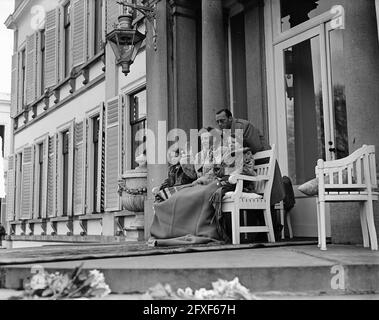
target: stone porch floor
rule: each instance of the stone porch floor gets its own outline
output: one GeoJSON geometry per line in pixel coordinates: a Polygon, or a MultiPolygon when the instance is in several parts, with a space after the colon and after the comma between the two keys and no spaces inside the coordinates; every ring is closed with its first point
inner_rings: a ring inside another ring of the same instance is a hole
{"type": "MultiPolygon", "coordinates": [[[[379,253],[359,246],[345,246],[329,245],[326,252],[320,251],[316,246],[302,246],[207,252],[201,252],[135,257],[44,263],[40,265],[49,271],[70,272],[74,268],[84,262],[84,269],[99,269],[104,273],[106,280],[114,294],[109,299],[123,299],[127,300],[140,299],[142,294],[159,283],[171,285],[173,289],[191,287],[192,289],[211,288],[211,283],[219,279],[232,280],[238,276],[241,283],[259,298],[266,299],[337,299],[341,297],[348,299],[379,299],[379,253]]],[[[0,272],[1,276],[0,287],[4,289],[19,289],[22,279],[30,275],[31,264],[18,265],[0,266],[0,272]]]]}

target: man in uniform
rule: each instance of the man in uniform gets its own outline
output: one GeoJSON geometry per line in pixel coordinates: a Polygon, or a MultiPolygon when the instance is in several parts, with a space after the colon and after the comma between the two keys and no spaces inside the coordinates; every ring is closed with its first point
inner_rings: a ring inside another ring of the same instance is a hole
{"type": "MultiPolygon", "coordinates": [[[[216,115],[216,121],[220,130],[231,130],[231,134],[234,135],[236,130],[243,130],[243,141],[244,147],[249,147],[253,154],[270,149],[264,137],[261,133],[253,124],[246,120],[238,119],[234,118],[230,110],[226,109],[222,109],[216,115]]],[[[282,177],[278,163],[276,163],[274,178],[271,196],[271,207],[285,199],[285,190],[282,181],[282,177]]],[[[280,234],[282,226],[277,223],[276,215],[273,213],[273,222],[276,239],[278,239],[278,234],[280,234]]]]}

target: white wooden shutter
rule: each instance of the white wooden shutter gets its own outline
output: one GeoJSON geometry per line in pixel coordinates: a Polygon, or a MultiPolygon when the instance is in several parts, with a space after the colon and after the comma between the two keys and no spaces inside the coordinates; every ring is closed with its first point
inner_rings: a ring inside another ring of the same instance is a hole
{"type": "Polygon", "coordinates": [[[8,159],[7,183],[6,207],[7,215],[7,220],[10,221],[14,221],[15,217],[15,169],[16,171],[15,164],[15,156],[11,155],[8,159]]]}
{"type": "Polygon", "coordinates": [[[13,118],[17,115],[18,111],[18,74],[19,70],[18,65],[19,61],[19,57],[18,53],[15,53],[12,57],[12,69],[11,98],[11,117],[13,118]]]}
{"type": "Polygon", "coordinates": [[[18,58],[18,97],[17,101],[18,105],[17,111],[18,113],[22,111],[24,106],[25,88],[25,83],[23,79],[22,56],[22,51],[21,51],[18,58]]]}
{"type": "Polygon", "coordinates": [[[61,171],[62,163],[61,165],[62,153],[61,146],[60,135],[58,132],[55,136],[55,160],[56,164],[55,169],[55,186],[56,190],[55,197],[55,212],[56,216],[61,216],[62,214],[62,210],[63,206],[62,201],[62,194],[61,179],[61,171]]]}
{"type": "Polygon", "coordinates": [[[40,208],[42,218],[47,218],[47,196],[48,176],[48,170],[49,150],[49,137],[46,137],[46,138],[43,144],[43,165],[42,186],[42,208],[40,208]]]}
{"type": "Polygon", "coordinates": [[[48,149],[47,184],[47,217],[55,217],[56,215],[56,171],[57,173],[56,166],[56,136],[51,136],[53,137],[49,137],[48,149]]]}
{"type": "Polygon", "coordinates": [[[106,145],[105,136],[106,138],[105,131],[105,106],[103,102],[100,107],[100,117],[99,140],[99,148],[98,163],[99,167],[98,174],[98,191],[97,208],[97,212],[104,212],[105,180],[105,153],[106,155],[105,149],[106,145]]]}
{"type": "Polygon", "coordinates": [[[121,101],[120,96],[107,101],[106,112],[106,151],[105,190],[105,211],[116,211],[120,209],[120,199],[118,193],[118,182],[121,172],[121,152],[120,143],[121,145],[120,129],[121,101]]]}
{"type": "Polygon", "coordinates": [[[106,32],[107,34],[111,32],[114,28],[114,25],[118,23],[118,18],[121,12],[121,7],[118,3],[117,4],[118,0],[106,0],[106,32]]]}
{"type": "Polygon", "coordinates": [[[37,40],[36,33],[32,34],[32,35],[27,37],[26,44],[26,79],[25,83],[26,87],[26,104],[32,103],[36,98],[36,77],[37,67],[36,69],[37,61],[37,40]]]}
{"type": "Polygon", "coordinates": [[[87,54],[87,38],[88,34],[87,29],[87,0],[73,0],[72,5],[73,11],[72,30],[73,40],[72,55],[73,67],[78,66],[86,62],[87,54]]]}
{"type": "Polygon", "coordinates": [[[33,146],[29,146],[24,148],[23,154],[22,165],[22,180],[21,203],[21,219],[30,219],[32,216],[33,194],[33,150],[34,150],[33,146]]]}
{"type": "Polygon", "coordinates": [[[75,129],[75,141],[74,164],[74,171],[73,204],[73,215],[81,215],[85,214],[85,157],[85,135],[84,135],[86,124],[86,120],[76,124],[75,129]]]}
{"type": "Polygon", "coordinates": [[[51,87],[57,84],[58,80],[58,73],[59,67],[58,54],[59,22],[59,9],[55,9],[46,13],[46,17],[45,42],[46,40],[45,49],[45,88],[51,87]]]}

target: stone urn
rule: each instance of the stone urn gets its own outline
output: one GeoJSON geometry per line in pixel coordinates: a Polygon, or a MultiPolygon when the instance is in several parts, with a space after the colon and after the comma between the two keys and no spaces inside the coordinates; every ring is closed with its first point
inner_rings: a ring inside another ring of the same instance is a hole
{"type": "Polygon", "coordinates": [[[139,163],[139,167],[134,170],[126,171],[122,176],[122,178],[119,182],[119,194],[121,198],[122,208],[124,210],[126,210],[135,214],[135,220],[131,223],[131,228],[140,230],[144,228],[144,204],[147,197],[147,170],[146,161],[140,157],[135,160],[139,163]]]}

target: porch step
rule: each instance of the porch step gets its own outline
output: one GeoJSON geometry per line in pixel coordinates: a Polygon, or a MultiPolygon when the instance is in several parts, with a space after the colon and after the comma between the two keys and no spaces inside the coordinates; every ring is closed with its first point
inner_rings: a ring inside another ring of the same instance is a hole
{"type": "MultiPolygon", "coordinates": [[[[352,246],[336,246],[330,245],[327,252],[322,252],[315,246],[290,247],[190,253],[150,256],[89,260],[84,262],[84,268],[89,270],[96,269],[101,270],[104,274],[107,282],[115,294],[145,293],[149,288],[153,287],[159,283],[171,285],[173,289],[190,287],[194,289],[206,288],[211,289],[211,284],[219,279],[232,280],[236,277],[253,293],[262,292],[277,292],[296,293],[301,292],[313,295],[364,294],[370,294],[379,293],[379,252],[374,252],[368,249],[352,246]]],[[[0,288],[7,289],[20,289],[23,279],[29,276],[32,265],[16,265],[12,266],[0,266],[0,288]]],[[[50,272],[71,272],[84,261],[68,261],[40,264],[50,272]]]]}

